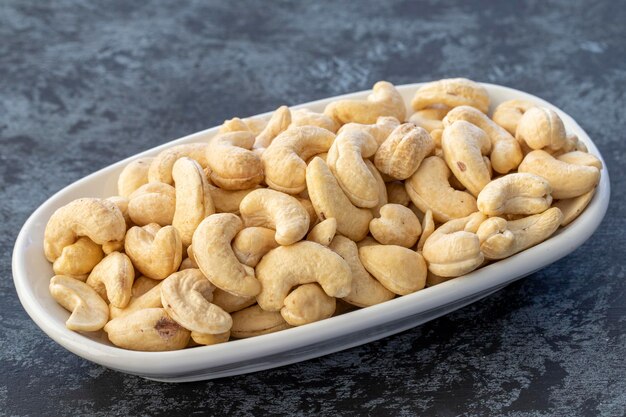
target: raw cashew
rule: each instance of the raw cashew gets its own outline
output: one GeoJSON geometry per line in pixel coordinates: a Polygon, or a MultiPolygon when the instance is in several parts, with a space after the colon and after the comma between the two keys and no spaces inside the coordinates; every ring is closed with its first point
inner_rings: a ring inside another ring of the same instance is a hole
{"type": "Polygon", "coordinates": [[[207,156],[208,143],[189,143],[175,146],[162,151],[151,163],[148,174],[149,182],[160,182],[171,185],[173,184],[174,180],[172,176],[172,170],[174,165],[177,160],[183,157],[187,157],[195,160],[198,164],[204,168],[208,165],[207,156]]]}
{"type": "Polygon", "coordinates": [[[386,183],[386,187],[388,199],[388,203],[393,204],[399,204],[404,206],[408,206],[411,200],[403,182],[394,181],[392,182],[386,183]]]}
{"type": "Polygon", "coordinates": [[[306,211],[296,198],[281,192],[269,189],[258,189],[247,195],[242,201],[240,207],[240,213],[246,227],[257,226],[269,228],[276,230],[275,241],[282,245],[289,245],[302,239],[307,233],[309,226],[309,217],[306,211]]]}
{"type": "Polygon", "coordinates": [[[265,311],[258,305],[254,305],[245,309],[236,312],[232,314],[233,324],[231,330],[231,336],[238,339],[242,339],[275,332],[286,329],[291,327],[283,318],[279,311],[265,311]]]}
{"type": "Polygon", "coordinates": [[[511,135],[515,135],[519,121],[527,110],[528,110],[536,105],[534,103],[524,100],[508,100],[498,105],[494,110],[492,118],[494,122],[508,131],[511,135]]]}
{"type": "Polygon", "coordinates": [[[128,197],[137,189],[148,182],[148,174],[149,168],[154,159],[153,157],[144,157],[132,161],[124,167],[118,178],[117,187],[118,185],[118,194],[123,197],[128,197]]]}
{"type": "Polygon", "coordinates": [[[307,197],[303,198],[297,197],[299,202],[306,210],[309,217],[309,232],[316,225],[320,222],[320,220],[311,201],[310,201],[307,192],[307,197]]]}
{"type": "Polygon", "coordinates": [[[287,323],[293,326],[298,326],[322,320],[330,317],[334,314],[336,306],[335,298],[327,295],[317,283],[311,283],[302,285],[293,290],[285,299],[284,304],[280,312],[287,323]]]}
{"type": "Polygon", "coordinates": [[[297,285],[318,282],[329,296],[342,298],[349,294],[352,280],[351,271],[348,264],[338,255],[329,249],[316,243],[307,241],[302,241],[289,246],[282,246],[272,250],[263,257],[256,268],[256,274],[262,288],[256,299],[263,310],[278,311],[283,307],[285,299],[291,288],[297,285]]]}
{"type": "Polygon", "coordinates": [[[577,151],[574,151],[563,154],[556,157],[557,160],[571,164],[580,165],[590,166],[595,167],[599,170],[601,170],[603,166],[602,161],[598,158],[593,155],[586,152],[577,151]]]}
{"type": "Polygon", "coordinates": [[[334,237],[336,233],[337,227],[337,222],[335,218],[328,218],[315,226],[308,234],[306,239],[320,244],[324,246],[329,246],[334,237]]]}
{"type": "Polygon", "coordinates": [[[290,194],[298,194],[306,188],[306,161],[314,155],[328,151],[335,139],[335,135],[327,129],[314,126],[302,126],[300,127],[291,127],[277,136],[269,147],[263,152],[262,159],[266,177],[265,181],[273,189],[290,194]]]}
{"type": "Polygon", "coordinates": [[[177,229],[171,226],[161,227],[155,224],[152,224],[145,227],[134,226],[127,232],[125,242],[125,251],[128,256],[137,270],[146,277],[158,280],[162,280],[168,277],[178,269],[182,260],[182,242],[177,229]]]}
{"type": "Polygon", "coordinates": [[[213,286],[198,269],[189,269],[184,271],[174,273],[163,282],[161,290],[161,298],[163,306],[170,317],[175,321],[188,330],[202,334],[219,334],[229,331],[232,325],[232,317],[218,306],[211,303],[212,298],[213,286]]]}
{"type": "Polygon", "coordinates": [[[215,334],[205,334],[191,331],[191,339],[196,343],[203,345],[212,345],[227,342],[230,338],[230,330],[223,333],[215,334]]]}
{"type": "MultiPolygon", "coordinates": [[[[252,305],[256,303],[256,299],[254,296],[246,297],[237,296],[223,290],[216,288],[213,292],[213,298],[212,303],[218,306],[228,313],[230,313],[241,310],[252,305]]],[[[254,273],[253,269],[250,273],[254,273]]]]}
{"type": "Polygon", "coordinates": [[[126,223],[122,213],[115,204],[105,199],[91,198],[82,198],[73,201],[55,211],[50,218],[46,226],[44,234],[44,250],[46,258],[52,263],[61,255],[64,248],[74,243],[81,236],[86,236],[98,245],[113,241],[123,241],[126,230],[126,223]]]}
{"type": "Polygon", "coordinates": [[[372,175],[376,181],[378,193],[378,204],[370,209],[374,217],[380,217],[380,208],[388,203],[386,184],[381,174],[376,167],[373,162],[369,160],[365,160],[365,164],[372,175]]]}
{"type": "Polygon", "coordinates": [[[434,142],[427,131],[410,123],[406,123],[397,127],[381,145],[376,152],[375,157],[375,165],[381,172],[390,176],[396,179],[403,180],[411,176],[418,168],[423,159],[433,151],[434,147],[434,142]]]}
{"type": "Polygon", "coordinates": [[[483,263],[484,257],[481,251],[479,238],[476,234],[480,224],[485,220],[486,216],[479,212],[463,218],[451,220],[437,228],[425,242],[423,248],[423,254],[428,264],[428,269],[433,273],[442,277],[455,277],[471,272],[483,263]]]}
{"type": "Polygon", "coordinates": [[[541,150],[536,150],[529,153],[524,159],[518,168],[519,172],[529,172],[540,176],[548,180],[552,188],[552,197],[555,199],[566,199],[576,197],[584,194],[590,191],[598,184],[600,177],[600,171],[595,166],[578,165],[565,162],[556,159],[546,152],[541,150]]]}
{"type": "Polygon", "coordinates": [[[548,181],[538,175],[527,173],[512,173],[499,178],[492,181],[485,186],[478,196],[477,201],[478,209],[483,213],[489,216],[499,216],[505,214],[522,214],[527,215],[540,213],[548,209],[552,203],[551,187],[548,181]]]}
{"type": "Polygon", "coordinates": [[[222,134],[217,136],[212,139],[206,152],[206,157],[208,165],[211,170],[210,178],[214,184],[226,190],[242,190],[252,188],[259,184],[263,179],[263,167],[259,155],[251,151],[255,138],[253,133],[246,131],[240,131],[222,134]]]}
{"type": "Polygon", "coordinates": [[[124,308],[118,308],[112,305],[109,305],[109,315],[111,319],[132,313],[136,311],[148,308],[158,308],[163,307],[161,299],[161,289],[163,281],[159,281],[159,283],[143,294],[139,295],[140,296],[133,295],[128,305],[124,308]]]}
{"type": "Polygon", "coordinates": [[[139,226],[143,226],[152,223],[156,223],[162,226],[171,225],[173,220],[176,206],[176,189],[171,185],[159,182],[150,182],[140,187],[129,196],[128,213],[133,223],[139,226]]]}
{"type": "Polygon", "coordinates": [[[267,125],[269,121],[270,117],[262,116],[264,117],[252,117],[244,118],[243,120],[246,124],[249,130],[255,134],[255,135],[259,135],[267,125]]]}
{"type": "Polygon", "coordinates": [[[292,121],[290,127],[307,126],[315,126],[326,129],[333,133],[336,133],[339,127],[336,121],[327,115],[326,114],[314,112],[309,109],[304,108],[300,109],[294,110],[291,111],[292,121]]]}
{"type": "Polygon", "coordinates": [[[104,328],[110,341],[115,345],[126,349],[142,351],[165,351],[182,349],[186,347],[190,338],[190,332],[171,319],[163,308],[146,308],[114,319],[108,322],[104,328]]]}
{"type": "Polygon", "coordinates": [[[276,137],[290,126],[292,119],[291,112],[287,106],[281,106],[273,113],[267,124],[261,132],[257,135],[253,145],[253,149],[263,149],[268,147],[276,137]]]}
{"type": "Polygon", "coordinates": [[[516,134],[517,141],[523,142],[532,149],[537,150],[547,148],[547,150],[555,151],[563,147],[566,143],[566,132],[562,121],[555,111],[550,109],[541,107],[533,107],[526,111],[520,120],[517,127],[516,134]]]}
{"type": "Polygon", "coordinates": [[[369,228],[372,235],[377,241],[384,245],[396,245],[408,248],[414,246],[421,232],[421,226],[419,221],[415,215],[409,208],[396,204],[385,204],[380,211],[381,218],[374,218],[370,223],[369,228]]]}
{"type": "Polygon", "coordinates": [[[472,124],[462,120],[454,122],[445,128],[442,137],[442,147],[444,159],[448,166],[455,176],[467,189],[472,195],[477,196],[487,183],[491,182],[491,173],[489,168],[483,159],[483,155],[487,155],[491,148],[491,143],[486,133],[481,129],[472,124]]]}
{"type": "Polygon", "coordinates": [[[215,286],[238,296],[256,296],[260,290],[260,283],[254,276],[248,272],[235,256],[231,247],[231,241],[243,227],[242,221],[236,215],[228,213],[210,215],[200,223],[193,236],[194,257],[201,271],[215,286]]]}
{"type": "Polygon", "coordinates": [[[306,175],[306,179],[308,192],[318,217],[322,220],[333,217],[337,220],[337,232],[355,241],[361,240],[367,235],[369,228],[369,223],[372,218],[372,214],[369,210],[355,207],[344,193],[337,181],[324,161],[316,156],[308,165],[306,175]]]}
{"type": "Polygon", "coordinates": [[[63,248],[60,256],[53,262],[53,270],[56,275],[64,275],[73,276],[89,274],[94,267],[103,259],[104,255],[101,246],[96,244],[87,237],[80,237],[76,242],[63,248]]]}
{"type": "Polygon", "coordinates": [[[255,267],[262,257],[271,250],[279,246],[275,239],[276,230],[263,227],[247,227],[238,232],[232,243],[233,252],[237,258],[241,263],[250,267],[255,267]]]}
{"type": "Polygon", "coordinates": [[[452,79],[444,79],[427,83],[420,87],[415,94],[412,103],[412,107],[416,111],[435,105],[444,105],[450,108],[466,105],[474,107],[487,114],[490,102],[489,96],[485,88],[473,81],[463,78],[454,78],[452,79]]]}
{"type": "Polygon", "coordinates": [[[516,169],[522,160],[523,156],[520,146],[517,140],[503,128],[498,125],[487,116],[476,108],[468,106],[461,106],[455,108],[449,112],[443,120],[444,127],[449,126],[457,120],[463,120],[475,125],[484,131],[488,136],[491,142],[491,149],[490,160],[494,170],[499,173],[504,174],[516,169]]]}
{"type": "Polygon", "coordinates": [[[422,255],[410,249],[395,245],[372,245],[359,248],[359,256],[364,267],[384,286],[389,290],[398,295],[405,295],[423,289],[425,285],[427,266],[422,255]]]}
{"type": "Polygon", "coordinates": [[[568,199],[559,200],[553,206],[560,209],[563,215],[561,226],[566,226],[578,217],[587,206],[591,200],[595,192],[595,188],[590,191],[580,196],[568,199]]]}
{"type": "Polygon", "coordinates": [[[368,124],[376,123],[378,117],[385,116],[391,116],[403,122],[406,116],[406,109],[403,98],[391,83],[384,81],[379,81],[373,87],[372,93],[368,96],[366,100],[356,100],[346,99],[333,102],[327,105],[324,111],[325,114],[331,117],[341,125],[353,122],[357,123],[368,124]]]}
{"type": "Polygon", "coordinates": [[[250,131],[250,130],[246,122],[241,119],[237,117],[227,120],[225,120],[219,129],[218,135],[233,132],[246,131],[250,131]]]}
{"type": "Polygon", "coordinates": [[[52,296],[59,304],[72,313],[66,322],[66,327],[71,330],[80,331],[97,331],[104,327],[108,320],[108,308],[106,303],[93,288],[86,284],[69,276],[57,275],[51,279],[49,286],[49,290],[52,296]]]}
{"type": "Polygon", "coordinates": [[[430,133],[434,130],[443,129],[443,125],[442,121],[450,109],[449,107],[440,105],[419,110],[412,114],[409,118],[409,122],[421,127],[430,133]]]}
{"type": "Polygon", "coordinates": [[[441,223],[452,219],[464,217],[478,210],[474,196],[467,192],[455,190],[450,184],[451,171],[441,157],[433,156],[424,159],[416,173],[405,181],[406,190],[412,201],[421,211],[431,210],[434,219],[441,223]]]}
{"type": "Polygon", "coordinates": [[[135,278],[133,284],[131,292],[133,298],[139,297],[149,291],[153,288],[161,283],[163,281],[151,279],[144,276],[140,276],[135,278]]]}
{"type": "Polygon", "coordinates": [[[422,251],[425,241],[431,236],[435,229],[435,224],[433,218],[433,214],[431,210],[427,210],[422,221],[422,231],[421,235],[417,244],[417,251],[422,251]]]}
{"type": "Polygon", "coordinates": [[[215,211],[218,213],[239,213],[239,206],[244,197],[254,190],[260,187],[256,187],[244,190],[224,190],[211,184],[208,184],[208,189],[215,207],[215,211]]]}
{"type": "Polygon", "coordinates": [[[359,255],[359,250],[356,243],[341,235],[336,235],[332,241],[329,247],[343,258],[350,267],[352,274],[352,281],[350,293],[341,299],[353,305],[361,307],[365,307],[377,304],[394,298],[395,294],[390,291],[368,273],[361,261],[359,255]]]}
{"type": "Polygon", "coordinates": [[[176,188],[176,210],[171,224],[178,230],[183,245],[187,246],[191,244],[192,236],[195,230],[202,220],[216,211],[210,193],[207,180],[202,169],[198,163],[188,158],[180,158],[174,165],[172,173],[176,188]]]}
{"type": "Polygon", "coordinates": [[[496,217],[490,218],[479,227],[477,234],[480,240],[480,248],[486,259],[503,259],[533,246],[543,241],[552,235],[559,227],[563,218],[561,211],[557,208],[553,207],[539,214],[534,215],[517,220],[509,221],[496,217]]]}
{"type": "Polygon", "coordinates": [[[133,265],[128,256],[119,252],[113,252],[105,257],[100,263],[93,268],[87,279],[86,283],[96,290],[97,293],[115,307],[122,308],[126,307],[130,300],[132,292],[132,287],[134,279],[134,270],[133,265]]]}

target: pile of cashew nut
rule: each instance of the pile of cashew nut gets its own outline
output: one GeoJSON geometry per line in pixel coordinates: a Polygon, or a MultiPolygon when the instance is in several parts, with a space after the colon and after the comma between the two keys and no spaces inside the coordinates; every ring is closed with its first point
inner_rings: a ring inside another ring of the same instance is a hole
{"type": "Polygon", "coordinates": [[[57,210],[47,224],[44,240],[45,256],[52,264],[55,276],[50,281],[50,293],[71,314],[65,326],[79,332],[103,331],[113,345],[132,350],[160,351],[215,344],[274,332],[322,320],[354,309],[375,305],[460,276],[538,244],[575,219],[589,203],[599,181],[602,163],[566,128],[556,112],[521,100],[502,102],[489,117],[490,96],[480,84],[462,78],[434,81],[419,88],[412,101],[412,114],[408,115],[401,95],[390,82],[377,82],[366,100],[338,100],[328,105],[323,113],[281,106],[268,118],[234,118],[223,123],[218,134],[206,142],[176,145],[151,158],[136,159],[125,167],[118,180],[118,197],[78,199],[57,210]]]}

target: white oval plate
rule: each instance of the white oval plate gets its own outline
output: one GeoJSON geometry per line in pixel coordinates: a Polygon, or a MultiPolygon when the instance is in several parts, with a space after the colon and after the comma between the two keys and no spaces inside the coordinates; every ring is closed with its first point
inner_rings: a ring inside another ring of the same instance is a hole
{"type": "MultiPolygon", "coordinates": [[[[605,165],[595,196],[581,216],[565,228],[561,229],[547,241],[511,257],[480,269],[467,275],[387,302],[307,325],[249,339],[238,340],[223,344],[169,352],[138,352],[121,349],[112,345],[100,334],[81,334],[68,330],[64,325],[70,314],[56,303],[48,292],[49,279],[53,274],[51,266],[43,254],[43,236],[46,223],[56,209],[79,197],[108,197],[116,194],[117,177],[126,164],[139,157],[154,156],[162,150],[175,144],[205,141],[218,132],[216,127],[168,143],[114,164],[88,176],[61,190],[39,207],[25,223],[15,243],[12,265],[15,286],[21,302],[28,314],[46,334],[70,351],[88,360],[119,371],[161,381],[180,382],[210,379],[263,370],[310,359],[366,343],[409,329],[476,301],[533,272],[571,253],[593,234],[601,222],[607,209],[610,195],[609,176],[605,165]]],[[[508,99],[525,99],[555,110],[561,117],[568,131],[575,133],[587,145],[589,152],[601,158],[600,152],[582,128],[569,116],[554,106],[539,98],[517,90],[490,84],[483,84],[491,96],[492,107],[508,99]]],[[[326,104],[339,98],[364,99],[370,91],[356,93],[317,101],[293,107],[307,107],[321,112],[326,104]]],[[[413,94],[421,84],[411,84],[397,87],[405,99],[408,109],[413,94]]]]}

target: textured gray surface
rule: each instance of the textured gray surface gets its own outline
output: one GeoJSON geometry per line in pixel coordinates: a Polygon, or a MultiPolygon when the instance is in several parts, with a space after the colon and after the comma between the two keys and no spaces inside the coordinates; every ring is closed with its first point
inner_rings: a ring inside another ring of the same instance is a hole
{"type": "Polygon", "coordinates": [[[626,414],[626,319],[624,169],[624,87],[626,80],[626,8],[616,2],[530,1],[525,3],[469,1],[459,5],[402,1],[337,4],[322,1],[309,4],[240,2],[237,6],[221,2],[82,2],[0,1],[0,415],[187,415],[204,411],[224,415],[323,414],[511,416],[620,416],[626,414]],[[170,386],[114,372],[84,361],[53,343],[33,324],[19,304],[11,279],[10,256],[16,235],[29,214],[52,193],[91,172],[149,147],[222,122],[225,118],[268,111],[282,104],[292,104],[367,88],[382,78],[400,84],[450,76],[462,76],[522,89],[549,100],[573,116],[598,144],[612,173],[612,201],[606,219],[594,237],[572,255],[481,302],[410,331],[337,354],[275,370],[214,381],[170,386]]]}

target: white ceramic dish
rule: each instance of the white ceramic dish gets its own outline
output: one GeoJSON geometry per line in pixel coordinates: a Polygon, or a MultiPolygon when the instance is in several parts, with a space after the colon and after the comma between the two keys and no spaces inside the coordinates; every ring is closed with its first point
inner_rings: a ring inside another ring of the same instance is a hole
{"type": "MultiPolygon", "coordinates": [[[[51,266],[44,257],[42,244],[45,225],[54,210],[79,197],[107,197],[115,194],[117,177],[125,165],[133,159],[144,156],[154,156],[160,151],[174,144],[207,140],[218,131],[212,128],[157,147],[93,173],[58,192],[38,208],[25,223],[16,241],[12,264],[14,281],[21,303],[35,323],[54,340],[72,352],[86,359],[116,370],[160,381],[179,382],[209,379],[257,371],[289,364],[328,354],[359,345],[397,333],[421,324],[476,301],[533,272],[569,254],[590,237],[602,221],[608,206],[610,193],[609,176],[605,166],[596,194],[584,213],[575,221],[545,242],[509,258],[490,265],[464,276],[421,291],[374,306],[308,325],[254,338],[235,341],[223,344],[169,352],[136,352],[117,348],[96,335],[80,334],[69,330],[63,325],[70,314],[54,301],[48,291],[48,278],[53,275],[51,266]]],[[[553,109],[561,116],[568,130],[577,134],[593,154],[601,158],[599,151],[585,132],[572,118],[554,106],[534,96],[513,89],[484,83],[490,94],[493,106],[510,99],[526,99],[553,109]]],[[[329,101],[339,98],[365,98],[369,90],[313,102],[294,107],[307,107],[320,112],[329,101]]],[[[419,84],[411,84],[397,87],[408,104],[419,84]]]]}

